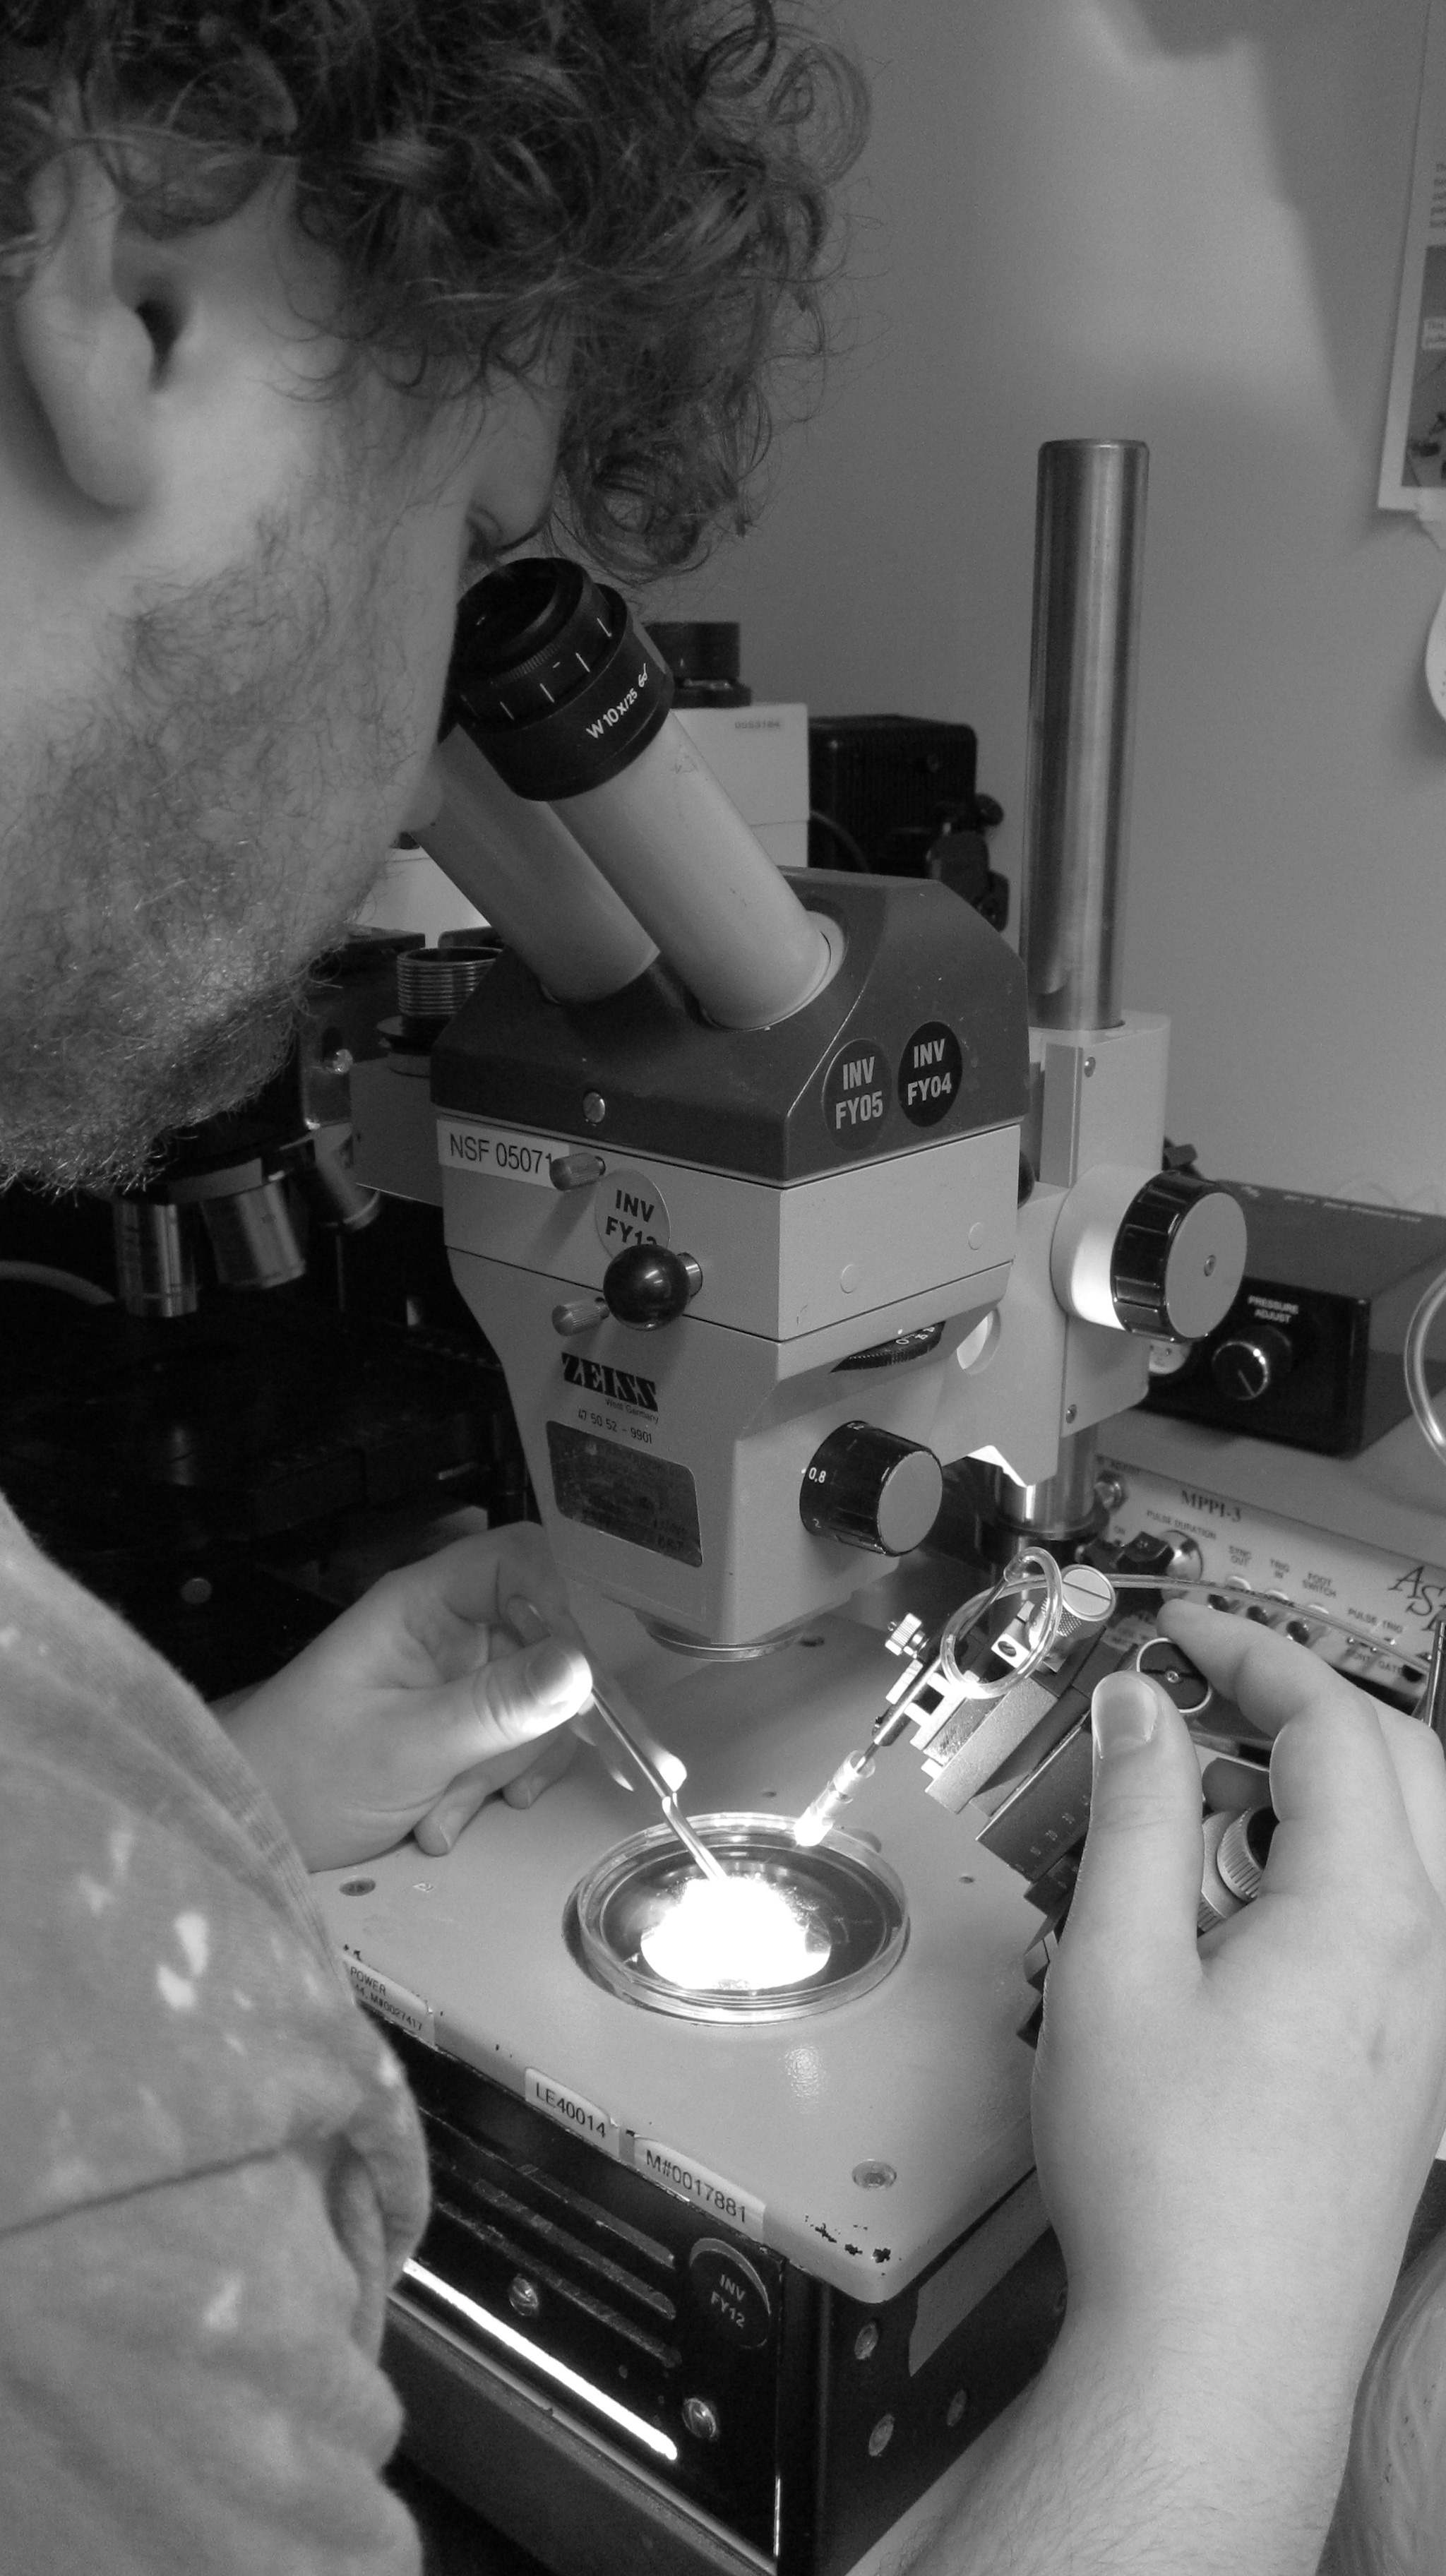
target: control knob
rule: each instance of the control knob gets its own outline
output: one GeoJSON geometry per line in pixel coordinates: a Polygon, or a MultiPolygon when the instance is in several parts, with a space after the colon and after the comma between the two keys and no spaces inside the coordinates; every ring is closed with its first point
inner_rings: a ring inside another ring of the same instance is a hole
{"type": "Polygon", "coordinates": [[[1295,1354],[1289,1335],[1274,1325],[1253,1323],[1240,1327],[1217,1345],[1211,1357],[1211,1374],[1218,1394],[1230,1400],[1245,1403],[1256,1402],[1291,1371],[1295,1354]]]}
{"type": "Polygon", "coordinates": [[[702,1286],[702,1268],[693,1257],[661,1246],[643,1243],[628,1247],[613,1257],[604,1274],[601,1292],[613,1319],[640,1330],[653,1330],[679,1317],[702,1286]]]}
{"type": "Polygon", "coordinates": [[[1162,1340],[1194,1343],[1223,1323],[1238,1290],[1246,1259],[1246,1224],[1238,1200],[1218,1186],[1178,1172],[1157,1172],[1142,1179],[1136,1167],[1101,1165],[1082,1173],[1061,1210],[1051,1248],[1051,1276],[1060,1305],[1079,1319],[1162,1340]]]}
{"type": "Polygon", "coordinates": [[[1116,1238],[1111,1266],[1111,1291],[1116,1313],[1126,1329],[1189,1341],[1201,1337],[1227,1312],[1245,1260],[1246,1226],[1237,1200],[1209,1183],[1178,1172],[1160,1172],[1145,1185],[1130,1204],[1116,1238]],[[1221,1301],[1227,1278],[1234,1282],[1221,1301]]]}
{"type": "Polygon", "coordinates": [[[818,1447],[805,1472],[800,1497],[800,1513],[805,1528],[816,1535],[833,1537],[848,1545],[891,1556],[902,1556],[923,1543],[937,1520],[943,1497],[943,1471],[932,1451],[858,1420],[841,1425],[818,1447]]]}

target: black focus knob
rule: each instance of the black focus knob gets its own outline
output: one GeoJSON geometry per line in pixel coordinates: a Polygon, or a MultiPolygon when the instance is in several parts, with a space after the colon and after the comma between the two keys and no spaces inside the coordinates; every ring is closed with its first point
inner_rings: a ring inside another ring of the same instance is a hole
{"type": "Polygon", "coordinates": [[[863,1422],[849,1422],[836,1429],[816,1451],[805,1472],[799,1499],[802,1523],[812,1534],[833,1537],[850,1546],[900,1557],[922,1544],[934,1525],[943,1501],[943,1471],[934,1453],[863,1422]]]}
{"type": "Polygon", "coordinates": [[[1201,1339],[1222,1321],[1233,1301],[1244,1264],[1246,1231],[1238,1200],[1218,1186],[1180,1172],[1162,1172],[1152,1177],[1130,1204],[1116,1236],[1111,1259],[1110,1292],[1118,1319],[1125,1330],[1186,1341],[1201,1339]]]}
{"type": "Polygon", "coordinates": [[[653,1330],[679,1317],[702,1286],[702,1269],[693,1257],[661,1246],[642,1244],[627,1248],[615,1256],[605,1271],[601,1292],[614,1319],[640,1330],[653,1330]]]}
{"type": "Polygon", "coordinates": [[[1211,1374],[1218,1393],[1229,1400],[1248,1403],[1257,1401],[1290,1372],[1295,1354],[1289,1335],[1273,1325],[1252,1325],[1238,1329],[1216,1346],[1211,1358],[1211,1374]]]}

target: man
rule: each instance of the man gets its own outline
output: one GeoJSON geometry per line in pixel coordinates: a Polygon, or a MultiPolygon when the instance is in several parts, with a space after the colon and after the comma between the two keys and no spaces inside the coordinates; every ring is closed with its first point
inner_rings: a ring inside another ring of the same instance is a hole
{"type": "MultiPolygon", "coordinates": [[[[854,113],[851,75],[757,0],[177,0],[14,0],[0,15],[0,899],[0,1154],[61,1186],[136,1173],[155,1134],[242,1093],[268,1066],[307,960],[336,938],[399,830],[427,819],[428,772],[459,587],[560,509],[596,554],[632,564],[681,560],[740,500],[766,426],[765,362],[814,338],[828,225],[822,179],[854,113]]],[[[374,2365],[386,2282],[420,2226],[424,2186],[415,2121],[391,2059],[346,1996],[306,1893],[305,1870],[418,1837],[442,1849],[483,1794],[518,1775],[588,1686],[535,1532],[505,1533],[391,1578],[220,1727],[154,1656],[42,1560],[8,1519],[0,1542],[0,2558],[19,2569],[401,2576],[416,2542],[380,2478],[397,2410],[374,2365]]],[[[1177,1608],[1171,1630],[1279,1741],[1268,1891],[1200,1960],[1198,1774],[1179,1720],[1147,1691],[1105,1720],[1094,1832],[1038,2055],[1039,2159],[1072,2276],[1063,2343],[964,2514],[930,2544],[930,2571],[1309,2569],[1328,2519],[1359,2376],[1446,2109],[1446,1794],[1438,1748],[1275,1642],[1177,1608]]]]}

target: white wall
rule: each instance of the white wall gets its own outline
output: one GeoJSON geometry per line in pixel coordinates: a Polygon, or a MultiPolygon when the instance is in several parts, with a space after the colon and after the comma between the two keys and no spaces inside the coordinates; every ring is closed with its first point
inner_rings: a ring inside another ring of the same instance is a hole
{"type": "Polygon", "coordinates": [[[1446,1208],[1446,1081],[1439,985],[1446,958],[1446,731],[1427,700],[1419,666],[1446,563],[1423,533],[1374,509],[1427,0],[838,0],[837,18],[874,70],[876,124],[857,190],[853,351],[836,366],[822,415],[780,450],[775,504],[744,545],[648,603],[655,614],[739,616],[754,689],[829,713],[885,709],[969,719],[981,734],[981,779],[1008,808],[1001,859],[1018,881],[1036,447],[1050,436],[1143,436],[1152,458],[1126,977],[1127,1001],[1173,1015],[1171,1126],[1220,1174],[1446,1208]]]}

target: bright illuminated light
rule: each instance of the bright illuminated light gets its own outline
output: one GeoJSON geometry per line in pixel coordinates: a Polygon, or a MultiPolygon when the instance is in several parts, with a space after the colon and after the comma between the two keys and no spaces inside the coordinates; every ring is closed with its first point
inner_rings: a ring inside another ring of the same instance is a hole
{"type": "Polygon", "coordinates": [[[795,1985],[817,1975],[828,1962],[830,1940],[788,1892],[755,1875],[738,1874],[720,1881],[694,1876],[684,1882],[672,1904],[642,1936],[639,1948],[655,1976],[684,1991],[757,1991],[795,1985]]]}
{"type": "Polygon", "coordinates": [[[871,1776],[876,1768],[872,1756],[865,1751],[857,1751],[847,1756],[831,1776],[824,1789],[792,1824],[793,1841],[801,1848],[814,1848],[825,1839],[842,1808],[851,1802],[860,1781],[871,1776]]]}
{"type": "Polygon", "coordinates": [[[610,2420],[669,2463],[677,2462],[678,2449],[671,2439],[496,2316],[410,2257],[403,2265],[403,2274],[503,2347],[527,2361],[574,2396],[610,2420]]]}

